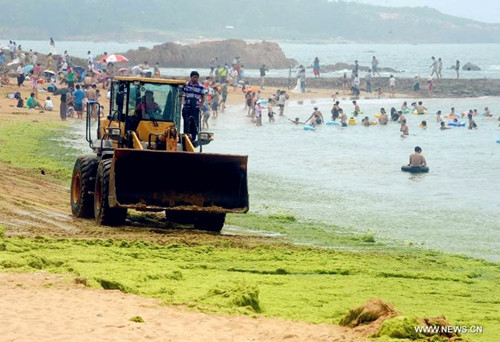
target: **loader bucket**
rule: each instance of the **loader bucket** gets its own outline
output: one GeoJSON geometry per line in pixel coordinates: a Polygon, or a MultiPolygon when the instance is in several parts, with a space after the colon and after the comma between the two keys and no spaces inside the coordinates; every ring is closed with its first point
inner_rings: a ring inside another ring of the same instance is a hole
{"type": "Polygon", "coordinates": [[[110,180],[110,205],[138,209],[161,209],[202,211],[226,213],[231,212],[239,212],[243,213],[248,211],[247,165],[247,156],[200,153],[156,151],[127,149],[115,149],[113,159],[110,180]]]}

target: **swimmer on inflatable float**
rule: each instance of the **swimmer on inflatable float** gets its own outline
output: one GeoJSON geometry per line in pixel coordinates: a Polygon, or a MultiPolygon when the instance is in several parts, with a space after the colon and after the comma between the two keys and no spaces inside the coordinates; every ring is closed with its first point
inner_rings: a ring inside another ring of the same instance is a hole
{"type": "Polygon", "coordinates": [[[415,173],[425,173],[429,171],[429,169],[427,166],[426,162],[425,157],[421,154],[422,150],[418,145],[414,149],[414,153],[412,153],[409,157],[409,164],[401,167],[401,170],[406,172],[415,173]]]}

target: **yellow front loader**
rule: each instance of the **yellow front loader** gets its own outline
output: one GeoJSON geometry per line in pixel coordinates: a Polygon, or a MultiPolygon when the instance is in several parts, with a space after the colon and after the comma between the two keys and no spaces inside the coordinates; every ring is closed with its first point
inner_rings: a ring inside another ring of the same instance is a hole
{"type": "Polygon", "coordinates": [[[86,138],[94,153],[78,158],[74,167],[71,188],[71,206],[73,215],[82,218],[95,218],[99,225],[119,225],[124,223],[128,209],[147,211],[165,211],[168,220],[194,224],[194,228],[220,232],[224,224],[226,213],[246,213],[249,207],[247,181],[247,156],[206,153],[201,152],[203,146],[213,140],[213,134],[199,131],[198,127],[191,127],[191,133],[181,132],[181,115],[182,91],[185,81],[134,77],[116,77],[112,83],[109,115],[102,117],[99,103],[88,102],[86,138]],[[97,134],[93,134],[92,126],[96,126],[97,134]]]}

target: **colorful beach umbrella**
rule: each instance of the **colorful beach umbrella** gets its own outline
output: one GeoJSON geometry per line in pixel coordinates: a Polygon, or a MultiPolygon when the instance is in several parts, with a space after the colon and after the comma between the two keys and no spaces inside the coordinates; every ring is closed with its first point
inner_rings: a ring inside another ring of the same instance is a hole
{"type": "Polygon", "coordinates": [[[105,56],[101,57],[98,61],[101,63],[105,63],[104,62],[108,63],[112,62],[111,63],[127,62],[129,61],[125,56],[118,54],[113,54],[105,56]]]}
{"type": "Polygon", "coordinates": [[[26,72],[26,73],[31,71],[34,68],[33,65],[29,64],[24,67],[24,72],[26,72]]]}

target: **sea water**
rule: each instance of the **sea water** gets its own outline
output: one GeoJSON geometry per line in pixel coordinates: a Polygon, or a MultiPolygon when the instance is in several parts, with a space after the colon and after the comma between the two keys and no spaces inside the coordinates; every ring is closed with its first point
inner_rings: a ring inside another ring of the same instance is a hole
{"type": "MultiPolygon", "coordinates": [[[[356,44],[288,42],[277,41],[283,51],[288,58],[294,58],[299,63],[307,67],[311,66],[315,57],[319,57],[321,65],[334,64],[340,62],[351,64],[357,59],[362,66],[371,66],[372,56],[376,56],[379,61],[379,67],[389,67],[398,71],[395,76],[401,78],[415,77],[418,73],[422,77],[430,75],[431,56],[443,59],[443,77],[448,78],[456,77],[455,71],[449,68],[454,66],[457,59],[461,61],[461,66],[468,62],[472,62],[480,67],[481,71],[461,71],[461,78],[500,78],[500,63],[497,58],[500,54],[500,44],[356,44]]],[[[86,58],[88,50],[95,56],[105,53],[124,53],[131,49],[142,47],[150,48],[163,42],[144,41],[118,42],[56,41],[56,51],[60,54],[66,49],[71,56],[86,58]]],[[[19,40],[15,42],[22,45],[23,50],[27,51],[31,49],[43,53],[51,52],[48,40],[44,41],[19,40]]],[[[162,65],[161,74],[175,76],[187,76],[192,68],[171,68],[162,65]]],[[[270,69],[267,75],[271,77],[288,77],[290,69],[270,69]]],[[[335,72],[323,73],[325,77],[339,77],[352,70],[343,70],[335,72]]],[[[209,71],[208,61],[214,56],[207,56],[207,66],[196,69],[203,75],[208,75],[209,71]]],[[[247,76],[256,77],[260,75],[258,69],[246,69],[247,76]]],[[[7,46],[8,40],[0,40],[3,46],[7,46]]],[[[381,76],[390,76],[389,72],[381,72],[381,76]]],[[[291,74],[295,77],[295,68],[291,74]]],[[[313,76],[310,70],[308,75],[313,76]]],[[[225,61],[229,64],[233,61],[225,61]]],[[[262,63],[267,64],[264,59],[262,63]]],[[[361,77],[366,73],[362,72],[361,77]]]]}
{"type": "MultiPolygon", "coordinates": [[[[433,249],[494,260],[500,260],[500,146],[496,141],[500,136],[500,128],[496,119],[500,110],[500,98],[477,98],[473,99],[433,99],[424,101],[430,110],[428,115],[406,115],[411,135],[401,138],[398,124],[392,121],[386,126],[363,127],[360,123],[361,117],[366,115],[373,119],[383,106],[388,113],[392,106],[400,107],[402,100],[385,99],[359,100],[360,107],[366,113],[357,118],[358,125],[344,128],[333,126],[318,127],[315,131],[307,131],[279,116],[274,124],[265,122],[261,128],[251,123],[241,105],[231,106],[216,119],[210,120],[210,131],[215,132],[215,141],[204,148],[206,152],[248,154],[249,189],[252,210],[286,212],[300,217],[352,228],[353,232],[373,232],[378,239],[406,244],[410,243],[433,249]],[[475,131],[460,127],[442,131],[435,119],[435,111],[440,110],[447,114],[452,106],[460,111],[489,106],[497,114],[493,120],[479,116],[475,118],[479,128],[475,131]],[[408,156],[418,144],[422,149],[431,171],[426,174],[411,174],[400,171],[401,166],[408,163],[408,156]],[[427,120],[428,129],[418,128],[422,120],[427,120]]],[[[306,120],[317,105],[327,119],[332,105],[330,98],[289,103],[286,109],[286,117],[306,120]]],[[[354,109],[350,101],[341,101],[341,105],[348,114],[354,109]]]]}
{"type": "MultiPolygon", "coordinates": [[[[204,149],[209,152],[249,154],[249,187],[252,210],[258,211],[268,207],[278,211],[284,210],[300,217],[323,221],[346,227],[358,232],[374,232],[378,240],[418,244],[423,247],[500,261],[500,144],[496,143],[500,136],[500,129],[496,120],[477,117],[478,131],[459,128],[440,131],[433,115],[439,109],[445,114],[454,106],[458,112],[477,108],[481,114],[484,107],[488,105],[497,118],[500,114],[500,98],[474,98],[470,99],[431,99],[425,101],[430,113],[424,116],[407,115],[411,136],[400,138],[398,124],[392,122],[387,126],[364,127],[360,125],[344,128],[326,126],[308,132],[279,116],[274,124],[268,124],[265,119],[262,128],[253,125],[246,116],[242,104],[231,106],[215,120],[210,119],[211,129],[216,135],[216,140],[204,149]],[[407,160],[415,145],[421,146],[430,167],[429,174],[410,174],[401,172],[400,168],[407,160]],[[420,129],[417,124],[425,119],[429,126],[426,130],[420,129]]],[[[496,57],[500,51],[500,44],[477,44],[455,45],[434,44],[406,45],[376,44],[322,44],[280,43],[286,55],[306,65],[318,55],[322,64],[359,61],[361,65],[368,65],[372,55],[376,55],[381,65],[406,70],[396,77],[411,77],[417,73],[424,75],[429,69],[431,55],[444,58],[444,77],[454,77],[454,71],[445,69],[457,59],[474,62],[482,67],[484,71],[461,73],[466,78],[481,77],[500,78],[500,65],[496,57]]],[[[88,49],[95,54],[102,52],[122,52],[142,46],[153,47],[157,42],[56,42],[57,52],[67,50],[72,55],[84,58],[88,49]]],[[[287,103],[286,117],[307,119],[316,104],[327,118],[332,105],[330,98],[287,103]]],[[[371,119],[383,106],[388,113],[391,106],[400,107],[402,100],[385,99],[375,100],[360,99],[360,106],[371,119]]],[[[30,41],[17,41],[26,50],[32,49],[46,53],[50,50],[48,42],[30,41]]],[[[190,69],[168,69],[173,75],[186,76],[190,69]]],[[[288,70],[270,70],[270,76],[288,76],[288,70]]],[[[340,101],[347,114],[353,110],[351,101],[340,101]]],[[[249,74],[258,74],[258,70],[250,70],[249,74]]],[[[209,69],[200,68],[205,76],[209,69]]],[[[76,130],[84,131],[80,124],[76,130]]],[[[82,143],[82,149],[89,149],[82,143]]]]}

